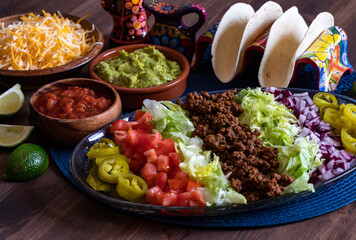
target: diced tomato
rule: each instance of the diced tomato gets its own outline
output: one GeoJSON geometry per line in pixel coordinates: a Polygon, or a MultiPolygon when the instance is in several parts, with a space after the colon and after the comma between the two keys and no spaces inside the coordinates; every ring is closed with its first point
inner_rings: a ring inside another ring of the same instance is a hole
{"type": "Polygon", "coordinates": [[[133,128],[130,128],[126,130],[115,130],[114,133],[114,142],[119,145],[126,144],[126,145],[135,146],[137,143],[139,138],[138,133],[137,131],[132,129],[133,128]]]}
{"type": "Polygon", "coordinates": [[[128,130],[128,129],[133,127],[135,125],[139,123],[135,121],[128,121],[121,119],[120,119],[111,124],[110,132],[113,133],[117,130],[128,130]]]}
{"type": "Polygon", "coordinates": [[[153,119],[153,115],[150,112],[146,111],[146,112],[139,109],[138,109],[135,114],[134,116],[134,120],[138,122],[138,123],[142,123],[142,122],[146,121],[146,119],[152,120],[153,119]]]}
{"type": "Polygon", "coordinates": [[[197,190],[192,192],[187,192],[179,193],[177,196],[177,205],[180,206],[205,206],[206,204],[206,203],[203,196],[203,192],[201,190],[197,190]]]}
{"type": "Polygon", "coordinates": [[[140,109],[139,109],[135,112],[134,119],[136,121],[140,118],[146,113],[140,109]]]}
{"type": "Polygon", "coordinates": [[[141,129],[147,132],[152,133],[154,126],[152,123],[149,123],[145,124],[139,124],[134,126],[133,128],[136,129],[141,129]]]}
{"type": "Polygon", "coordinates": [[[175,152],[170,152],[169,155],[171,160],[171,164],[173,169],[179,169],[179,165],[182,161],[183,163],[183,155],[179,153],[175,152]]]}
{"type": "Polygon", "coordinates": [[[123,144],[119,144],[122,146],[123,150],[123,155],[128,158],[131,159],[135,152],[135,148],[125,143],[121,143],[123,144]]]}
{"type": "Polygon", "coordinates": [[[132,146],[135,146],[137,144],[138,140],[138,135],[137,131],[130,128],[127,131],[128,134],[127,139],[127,143],[132,146]]]}
{"type": "Polygon", "coordinates": [[[170,160],[169,156],[165,155],[159,155],[157,158],[157,168],[158,172],[166,172],[168,173],[170,169],[170,160]]]}
{"type": "Polygon", "coordinates": [[[157,164],[157,156],[155,151],[152,147],[152,149],[150,149],[146,151],[143,153],[146,158],[147,162],[151,162],[152,163],[157,164]]]}
{"type": "Polygon", "coordinates": [[[132,160],[136,160],[140,161],[144,163],[146,163],[146,158],[144,154],[139,152],[137,152],[132,155],[132,160]]]}
{"type": "Polygon", "coordinates": [[[165,190],[168,184],[167,180],[168,178],[167,173],[165,172],[159,172],[153,176],[153,186],[157,186],[164,190],[165,190]]]}
{"type": "Polygon", "coordinates": [[[199,188],[198,190],[191,192],[191,198],[189,202],[189,206],[205,206],[206,204],[206,202],[204,198],[203,193],[199,188]]]}
{"type": "Polygon", "coordinates": [[[157,168],[155,164],[151,163],[145,163],[141,170],[141,176],[146,182],[148,186],[149,187],[154,186],[154,184],[153,180],[155,175],[157,175],[157,168]]]}
{"type": "Polygon", "coordinates": [[[197,188],[203,187],[204,186],[200,183],[191,179],[189,179],[188,182],[186,191],[189,192],[191,192],[197,190],[197,188]]]}
{"type": "Polygon", "coordinates": [[[154,146],[157,156],[162,155],[167,155],[171,152],[176,152],[174,144],[174,141],[171,139],[164,139],[154,146]]]}
{"type": "Polygon", "coordinates": [[[144,152],[150,149],[154,148],[155,145],[162,140],[162,137],[160,133],[158,132],[157,132],[154,134],[148,133],[140,135],[137,145],[137,151],[140,152],[144,152]]]}
{"type": "Polygon", "coordinates": [[[134,129],[140,134],[138,135],[145,134],[151,134],[152,136],[152,133],[151,132],[147,132],[146,130],[138,128],[134,129]]]}
{"type": "Polygon", "coordinates": [[[130,170],[136,174],[139,174],[142,168],[145,164],[146,163],[146,159],[144,155],[141,153],[136,153],[134,154],[133,154],[131,159],[129,165],[130,170]]]}
{"type": "Polygon", "coordinates": [[[162,205],[165,206],[176,206],[177,204],[177,194],[173,192],[167,192],[169,193],[164,193],[162,201],[162,205]]]}
{"type": "Polygon", "coordinates": [[[145,162],[137,160],[134,160],[132,158],[129,164],[129,169],[136,174],[139,174],[141,170],[145,163],[145,162]]]}
{"type": "Polygon", "coordinates": [[[178,192],[185,192],[187,188],[187,182],[185,180],[177,179],[168,179],[168,185],[170,189],[170,190],[174,190],[178,192]]]}
{"type": "Polygon", "coordinates": [[[143,113],[137,113],[138,115],[137,122],[138,124],[134,126],[134,130],[135,128],[139,129],[142,129],[148,132],[152,133],[154,126],[152,122],[153,117],[151,113],[147,112],[143,112],[145,113],[141,116],[138,116],[143,113]]]}
{"type": "Polygon", "coordinates": [[[191,198],[191,192],[184,192],[182,193],[178,193],[177,196],[177,205],[180,206],[189,206],[189,202],[191,198]]]}
{"type": "Polygon", "coordinates": [[[148,204],[161,205],[162,205],[163,196],[164,194],[162,190],[157,186],[155,186],[146,190],[146,201],[148,204]]]}
{"type": "Polygon", "coordinates": [[[172,177],[170,178],[173,178],[183,180],[187,182],[188,184],[189,179],[190,179],[188,174],[187,173],[182,171],[183,170],[178,170],[174,172],[175,173],[171,175],[172,177]]]}
{"type": "Polygon", "coordinates": [[[123,143],[127,140],[128,134],[126,130],[115,130],[114,135],[114,142],[119,145],[123,143]]]}

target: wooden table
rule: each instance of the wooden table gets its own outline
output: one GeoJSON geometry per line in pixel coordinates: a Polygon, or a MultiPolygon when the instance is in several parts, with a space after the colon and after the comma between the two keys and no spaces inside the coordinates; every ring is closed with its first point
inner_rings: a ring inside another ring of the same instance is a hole
{"type": "MultiPolygon", "coordinates": [[[[69,182],[52,160],[48,169],[42,176],[32,181],[20,183],[13,183],[0,180],[0,239],[165,239],[276,239],[356,239],[354,229],[356,225],[356,206],[355,202],[331,213],[305,221],[285,225],[266,228],[230,229],[221,230],[184,227],[150,221],[114,210],[92,199],[69,182]]],[[[102,8],[99,0],[63,0],[51,1],[33,0],[29,1],[17,0],[2,0],[0,4],[0,17],[14,14],[40,10],[53,11],[59,10],[63,13],[67,13],[79,16],[84,16],[89,13],[94,13],[87,19],[96,25],[103,33],[106,39],[106,43],[112,27],[112,19],[102,8]]],[[[308,25],[319,12],[328,11],[334,15],[336,25],[340,26],[345,29],[349,37],[349,59],[351,64],[356,66],[356,31],[354,27],[356,20],[356,1],[343,0],[335,1],[331,0],[317,1],[278,0],[284,10],[296,4],[308,25]]],[[[166,2],[178,4],[183,3],[194,3],[203,5],[207,11],[208,17],[207,21],[197,34],[200,35],[222,17],[225,12],[234,1],[205,0],[205,1],[170,0],[166,2]]],[[[19,114],[12,118],[0,121],[1,124],[19,124],[28,125],[28,100],[32,92],[25,92],[26,98],[25,105],[19,114]]],[[[0,149],[0,177],[4,174],[5,163],[12,149],[0,149]]],[[[257,10],[264,1],[260,0],[247,1],[257,10]]],[[[30,142],[41,144],[41,139],[36,133],[31,137],[30,142]]],[[[89,77],[86,68],[80,74],[80,76],[89,77]]],[[[193,21],[194,17],[187,17],[186,22],[193,21]]],[[[0,93],[7,89],[0,88],[0,93]]],[[[109,48],[107,43],[104,49],[109,48]]]]}

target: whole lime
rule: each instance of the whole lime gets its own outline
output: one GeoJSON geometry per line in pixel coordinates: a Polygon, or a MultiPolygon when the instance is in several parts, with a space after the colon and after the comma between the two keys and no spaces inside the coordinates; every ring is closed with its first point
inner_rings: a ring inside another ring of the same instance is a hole
{"type": "Polygon", "coordinates": [[[30,143],[26,143],[21,145],[14,150],[10,155],[6,163],[6,167],[5,172],[4,179],[8,181],[15,181],[17,182],[31,180],[40,176],[48,169],[49,161],[48,155],[45,150],[41,147],[35,144],[30,143]]]}

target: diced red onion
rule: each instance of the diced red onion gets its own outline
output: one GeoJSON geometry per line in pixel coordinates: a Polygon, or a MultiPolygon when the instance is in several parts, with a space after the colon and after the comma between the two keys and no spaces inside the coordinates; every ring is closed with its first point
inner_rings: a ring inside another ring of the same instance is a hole
{"type": "Polygon", "coordinates": [[[349,160],[348,161],[352,159],[351,155],[344,150],[341,150],[341,154],[347,159],[345,160],[349,160]]]}
{"type": "Polygon", "coordinates": [[[326,168],[332,170],[333,169],[335,164],[335,160],[331,160],[327,163],[326,167],[328,167],[326,168]]]}
{"type": "Polygon", "coordinates": [[[307,118],[305,115],[301,114],[300,114],[298,119],[302,127],[303,126],[304,126],[305,121],[307,118]]]}
{"type": "Polygon", "coordinates": [[[332,169],[331,172],[334,176],[336,176],[344,172],[345,170],[341,168],[335,168],[337,169],[332,169]]]}

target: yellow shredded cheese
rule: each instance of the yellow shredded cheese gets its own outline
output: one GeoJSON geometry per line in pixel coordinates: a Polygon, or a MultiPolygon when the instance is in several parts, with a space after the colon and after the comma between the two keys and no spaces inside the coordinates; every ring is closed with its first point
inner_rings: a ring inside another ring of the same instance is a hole
{"type": "Polygon", "coordinates": [[[94,25],[92,30],[86,30],[82,28],[79,22],[89,15],[82,18],[75,23],[71,20],[62,16],[60,12],[52,14],[42,11],[44,15],[36,15],[32,13],[20,17],[21,21],[18,21],[5,27],[4,23],[0,23],[0,68],[11,70],[32,70],[48,68],[59,66],[73,61],[82,57],[96,44],[94,36],[92,38],[87,35],[94,30],[94,25]]]}

